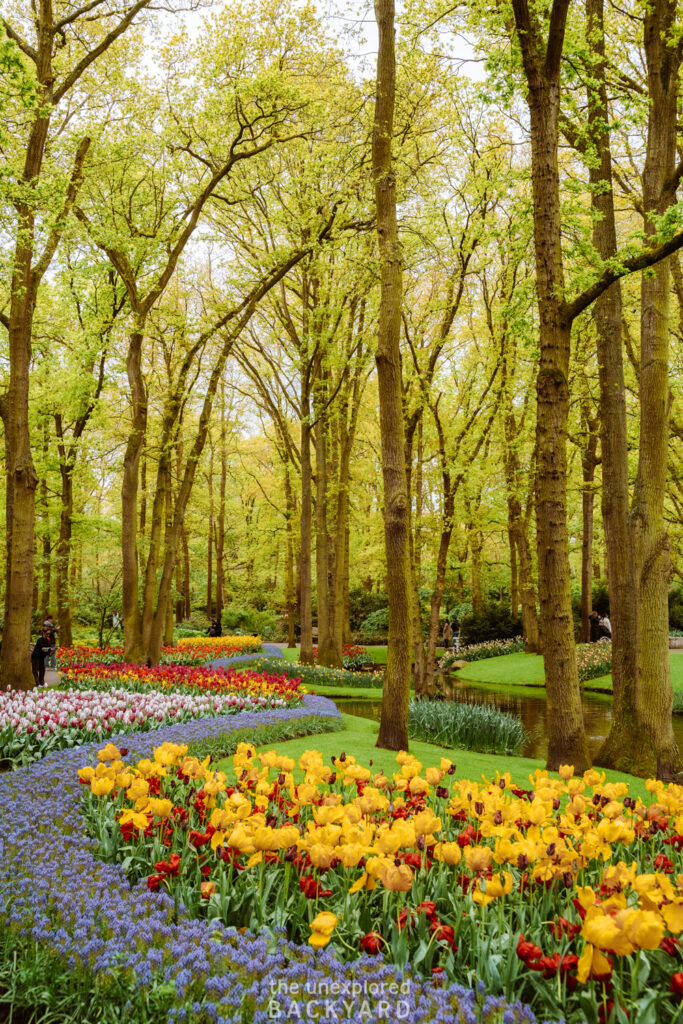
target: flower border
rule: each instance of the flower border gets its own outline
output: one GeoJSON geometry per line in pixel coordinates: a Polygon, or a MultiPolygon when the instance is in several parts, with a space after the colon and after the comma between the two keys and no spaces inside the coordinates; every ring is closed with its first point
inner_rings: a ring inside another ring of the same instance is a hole
{"type": "MultiPolygon", "coordinates": [[[[100,741],[54,752],[39,762],[0,777],[0,921],[24,940],[33,940],[59,957],[66,970],[81,970],[94,979],[125,974],[142,993],[159,984],[174,994],[167,1015],[167,1022],[204,1021],[229,1024],[246,1021],[245,1007],[251,1007],[254,1024],[276,1019],[332,1021],[317,993],[328,992],[333,982],[343,987],[334,1004],[334,1022],[363,1020],[367,1024],[389,1024],[398,1019],[395,1000],[386,993],[402,987],[400,1020],[438,1024],[536,1024],[530,1008],[455,985],[440,988],[364,954],[354,963],[340,964],[332,953],[290,943],[283,935],[241,934],[217,921],[191,920],[167,893],[150,893],[143,881],[131,887],[120,867],[102,862],[95,857],[96,842],[86,834],[80,810],[81,789],[76,769],[94,758],[101,745],[100,741]],[[320,1004],[315,1015],[309,1012],[311,999],[320,1004]]],[[[201,719],[162,727],[150,733],[131,733],[107,738],[130,748],[129,758],[146,757],[162,742],[199,742],[241,729],[311,715],[339,717],[339,711],[331,700],[308,695],[300,707],[201,719]]]]}

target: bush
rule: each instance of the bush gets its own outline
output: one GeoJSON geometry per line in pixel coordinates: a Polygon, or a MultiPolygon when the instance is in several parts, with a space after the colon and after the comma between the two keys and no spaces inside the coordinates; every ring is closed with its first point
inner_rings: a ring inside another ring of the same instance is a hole
{"type": "Polygon", "coordinates": [[[522,622],[518,616],[513,616],[508,606],[500,603],[489,603],[483,607],[480,612],[463,616],[460,625],[460,644],[466,646],[493,640],[509,639],[517,637],[522,634],[522,622]]]}
{"type": "Polygon", "coordinates": [[[669,613],[670,635],[681,635],[680,631],[683,631],[683,584],[676,587],[672,587],[669,593],[669,613]]]}
{"type": "Polygon", "coordinates": [[[386,638],[388,630],[388,608],[381,608],[371,613],[362,621],[359,631],[363,638],[372,637],[386,638]]]}
{"type": "Polygon", "coordinates": [[[267,640],[276,638],[278,634],[278,617],[275,612],[268,610],[259,610],[252,607],[245,607],[230,605],[222,611],[222,627],[224,631],[234,635],[257,635],[267,640]]]}
{"type": "Polygon", "coordinates": [[[360,631],[364,620],[373,612],[387,609],[388,603],[388,595],[384,592],[370,592],[361,587],[355,587],[349,591],[349,613],[351,630],[355,632],[360,631]]]}
{"type": "Polygon", "coordinates": [[[465,704],[416,698],[410,700],[409,721],[409,734],[411,738],[419,739],[439,745],[489,753],[515,755],[520,753],[527,738],[522,722],[514,716],[487,705],[465,704]]]}

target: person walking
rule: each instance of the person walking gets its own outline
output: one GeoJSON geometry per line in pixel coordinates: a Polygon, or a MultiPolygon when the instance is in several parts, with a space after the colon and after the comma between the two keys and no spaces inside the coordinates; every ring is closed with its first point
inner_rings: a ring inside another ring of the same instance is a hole
{"type": "Polygon", "coordinates": [[[48,632],[45,628],[43,628],[34,645],[31,654],[31,667],[36,686],[40,687],[44,685],[45,677],[46,660],[53,649],[48,632]]]}
{"type": "Polygon", "coordinates": [[[444,623],[443,630],[443,637],[444,647],[447,651],[450,648],[452,639],[452,628],[449,620],[447,618],[444,623]]]}
{"type": "Polygon", "coordinates": [[[42,629],[46,632],[52,649],[47,659],[45,668],[56,669],[57,634],[60,628],[55,624],[53,614],[47,613],[42,629]]]}

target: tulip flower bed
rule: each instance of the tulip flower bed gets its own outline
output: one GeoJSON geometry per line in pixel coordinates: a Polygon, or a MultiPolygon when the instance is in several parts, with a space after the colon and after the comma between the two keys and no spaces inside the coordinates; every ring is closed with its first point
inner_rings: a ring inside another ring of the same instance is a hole
{"type": "MultiPolygon", "coordinates": [[[[368,648],[348,643],[342,645],[342,668],[353,670],[359,668],[364,664],[372,661],[367,649],[368,648]]],[[[315,661],[318,662],[318,646],[314,644],[312,650],[315,661]]]]}
{"type": "MultiPolygon", "coordinates": [[[[76,771],[86,761],[98,762],[98,746],[53,752],[44,761],[0,778],[0,1005],[17,1019],[139,1024],[240,1024],[277,1019],[392,1024],[399,1020],[424,1024],[534,1024],[534,1014],[524,1006],[487,993],[481,980],[476,989],[416,978],[409,967],[403,972],[367,953],[354,962],[341,963],[329,950],[317,951],[310,945],[289,942],[281,930],[242,934],[218,920],[192,920],[185,906],[167,891],[167,883],[152,893],[144,882],[131,886],[119,865],[103,863],[96,855],[97,843],[87,835],[80,809],[84,793],[76,771]]],[[[165,727],[153,735],[129,735],[124,741],[133,747],[129,759],[152,758],[154,745],[217,742],[229,731],[273,726],[312,716],[339,717],[335,706],[324,698],[307,696],[300,708],[201,720],[165,727]]],[[[313,918],[318,914],[314,901],[307,903],[313,918]]]]}
{"type": "Polygon", "coordinates": [[[93,663],[73,666],[61,674],[61,684],[70,689],[95,689],[105,691],[115,687],[137,692],[146,692],[150,689],[190,694],[204,693],[231,697],[237,710],[251,710],[260,707],[278,707],[300,702],[302,694],[300,677],[281,673],[272,673],[250,669],[218,668],[203,666],[161,666],[151,667],[127,664],[100,665],[93,663]],[[252,707],[236,707],[243,700],[250,702],[252,707]]]}
{"type": "Polygon", "coordinates": [[[301,694],[290,694],[285,698],[258,691],[198,693],[161,692],[147,688],[147,693],[107,686],[97,690],[65,691],[56,690],[0,691],[0,763],[5,762],[12,767],[42,758],[50,751],[78,745],[96,737],[106,737],[114,733],[156,729],[163,724],[206,716],[236,714],[245,711],[260,711],[301,703],[301,694]]]}
{"type": "Polygon", "coordinates": [[[321,666],[285,662],[281,659],[271,658],[261,658],[249,663],[260,671],[284,673],[294,678],[299,678],[302,683],[313,688],[317,686],[334,687],[382,688],[384,678],[383,673],[378,671],[365,673],[342,669],[334,669],[321,666]]]}
{"type": "MultiPolygon", "coordinates": [[[[259,637],[224,636],[216,638],[204,637],[180,639],[177,646],[164,646],[161,650],[160,665],[203,665],[212,660],[222,657],[231,657],[261,651],[262,643],[259,637]]],[[[62,669],[86,663],[94,663],[106,665],[124,663],[124,646],[112,646],[101,648],[96,646],[78,645],[70,648],[57,648],[58,667],[62,669]]]]}
{"type": "Polygon", "coordinates": [[[525,648],[525,642],[523,637],[519,636],[511,639],[491,640],[469,645],[464,645],[455,650],[454,649],[446,651],[440,660],[439,665],[443,670],[451,667],[453,663],[463,660],[473,662],[494,657],[504,656],[512,653],[523,652],[525,648]]]}
{"type": "Polygon", "coordinates": [[[341,961],[382,954],[385,960],[428,977],[463,982],[478,977],[490,993],[523,998],[542,1016],[578,1021],[626,1020],[633,1010],[651,1006],[652,1021],[680,1020],[683,989],[679,935],[683,929],[683,787],[649,782],[650,805],[629,798],[626,783],[607,783],[596,770],[574,779],[571,767],[562,768],[560,780],[538,770],[528,791],[515,788],[506,774],[481,783],[458,779],[450,761],[426,770],[408,753],[397,755],[399,769],[390,776],[368,770],[343,753],[328,767],[314,750],[299,759],[304,781],[295,784],[293,759],[242,744],[234,757],[235,781],[187,754],[185,745],[165,744],[138,765],[125,764],[111,744],[79,772],[84,791],[84,813],[104,859],[125,864],[129,879],[168,894],[191,915],[257,931],[285,927],[290,940],[319,949],[329,945],[341,961]]]}
{"type": "Polygon", "coordinates": [[[604,640],[596,643],[584,644],[578,644],[576,648],[579,681],[584,682],[611,673],[612,661],[612,641],[604,640]]]}

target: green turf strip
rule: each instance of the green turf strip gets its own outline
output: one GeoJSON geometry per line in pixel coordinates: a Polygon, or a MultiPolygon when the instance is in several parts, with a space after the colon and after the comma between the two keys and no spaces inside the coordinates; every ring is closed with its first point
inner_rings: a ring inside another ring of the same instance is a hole
{"type": "MultiPolygon", "coordinates": [[[[529,655],[522,653],[514,653],[472,663],[457,672],[457,678],[463,681],[494,684],[506,689],[515,686],[544,688],[543,658],[539,655],[529,655]]],[[[672,681],[674,692],[683,692],[683,653],[671,652],[669,656],[670,660],[672,681]]],[[[612,682],[610,674],[587,680],[582,687],[587,690],[611,690],[612,682]]]]}
{"type": "MultiPolygon", "coordinates": [[[[343,752],[353,755],[360,764],[375,769],[390,773],[397,767],[394,753],[376,748],[378,724],[369,720],[343,714],[344,730],[333,733],[304,737],[263,746],[257,749],[275,749],[280,753],[291,757],[297,762],[302,753],[310,749],[319,751],[327,762],[343,752]]],[[[439,764],[441,757],[447,757],[456,763],[458,777],[480,781],[483,774],[488,778],[494,778],[497,770],[501,773],[510,772],[513,782],[522,787],[529,788],[529,774],[545,766],[542,760],[519,757],[501,756],[445,748],[419,741],[411,741],[410,750],[426,767],[439,764]]],[[[632,797],[640,796],[649,803],[650,798],[646,791],[643,780],[613,771],[606,771],[608,781],[625,781],[629,786],[629,792],[632,797]]],[[[230,778],[234,778],[231,759],[224,759],[214,766],[226,772],[230,778]]],[[[297,768],[294,775],[298,782],[304,774],[297,768]]]]}

